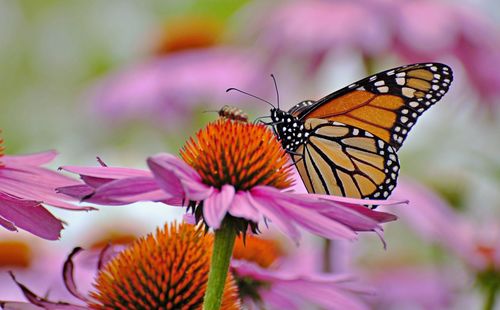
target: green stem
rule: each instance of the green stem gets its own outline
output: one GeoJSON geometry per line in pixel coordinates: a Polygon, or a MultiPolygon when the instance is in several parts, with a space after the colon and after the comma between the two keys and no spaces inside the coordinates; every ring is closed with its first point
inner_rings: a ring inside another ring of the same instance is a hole
{"type": "Polygon", "coordinates": [[[331,240],[327,239],[323,239],[323,272],[328,273],[332,272],[331,259],[331,252],[332,244],[331,240]]]}
{"type": "Polygon", "coordinates": [[[215,237],[207,286],[204,299],[203,310],[216,310],[220,309],[225,284],[229,268],[229,266],[237,233],[236,229],[231,224],[227,218],[226,218],[219,229],[215,231],[215,237]]]}
{"type": "Polygon", "coordinates": [[[371,75],[375,73],[375,59],[369,56],[364,55],[363,58],[363,63],[365,71],[365,72],[367,75],[371,75]]]}
{"type": "Polygon", "coordinates": [[[496,283],[492,283],[486,290],[486,297],[483,309],[486,310],[493,310],[495,305],[497,292],[498,288],[499,288],[497,284],[496,283]]]}

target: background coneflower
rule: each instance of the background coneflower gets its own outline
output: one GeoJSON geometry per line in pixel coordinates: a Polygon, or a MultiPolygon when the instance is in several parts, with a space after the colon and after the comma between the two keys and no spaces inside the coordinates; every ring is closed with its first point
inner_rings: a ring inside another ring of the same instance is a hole
{"type": "MultiPolygon", "coordinates": [[[[71,253],[66,262],[63,270],[66,286],[71,294],[85,302],[88,307],[95,309],[202,309],[203,299],[206,290],[212,250],[213,236],[209,234],[204,234],[203,230],[193,225],[185,224],[178,225],[174,222],[163,229],[158,228],[155,234],[151,234],[137,240],[129,247],[107,262],[99,272],[94,283],[94,290],[88,295],[78,292],[76,283],[73,278],[73,257],[82,250],[78,248],[71,253]]],[[[41,297],[37,296],[26,287],[19,282],[12,276],[29,301],[37,306],[61,309],[85,309],[84,307],[63,302],[53,302],[41,297]]],[[[231,274],[225,279],[221,309],[231,310],[240,308],[239,296],[236,284],[231,274]]],[[[0,305],[9,305],[9,302],[0,302],[0,305]]]]}
{"type": "MultiPolygon", "coordinates": [[[[213,240],[211,235],[204,235],[202,230],[191,225],[185,224],[178,226],[174,224],[157,230],[155,235],[151,234],[139,240],[108,263],[97,277],[95,286],[96,290],[90,294],[97,302],[91,304],[91,308],[140,309],[201,309],[206,288],[213,240]]],[[[228,276],[225,283],[225,290],[222,303],[222,309],[239,309],[239,303],[237,289],[231,276],[228,276]]]]}
{"type": "Polygon", "coordinates": [[[353,276],[345,274],[331,274],[320,272],[315,272],[311,266],[303,266],[311,261],[307,258],[312,254],[307,253],[302,249],[296,254],[300,259],[295,260],[290,258],[291,254],[285,252],[276,240],[264,239],[254,236],[247,236],[246,240],[237,237],[235,245],[231,267],[232,272],[238,285],[240,296],[243,304],[250,309],[308,309],[316,305],[324,309],[368,309],[361,297],[372,293],[372,290],[356,282],[353,276]]]}

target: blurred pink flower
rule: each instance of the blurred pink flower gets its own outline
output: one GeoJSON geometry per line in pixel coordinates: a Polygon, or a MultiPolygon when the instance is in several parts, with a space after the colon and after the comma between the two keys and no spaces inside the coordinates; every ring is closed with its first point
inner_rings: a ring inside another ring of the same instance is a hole
{"type": "Polygon", "coordinates": [[[41,203],[69,210],[89,210],[93,208],[77,206],[68,202],[71,197],[56,193],[55,188],[63,186],[76,185],[77,181],[40,166],[53,160],[56,155],[55,151],[44,152],[28,155],[4,156],[0,151],[0,225],[9,230],[14,231],[20,228],[40,237],[51,240],[58,239],[63,228],[62,222],[43,207],[41,203]]]}
{"type": "Polygon", "coordinates": [[[306,243],[286,254],[276,240],[259,238],[254,236],[248,236],[244,242],[242,238],[237,238],[231,264],[231,270],[239,286],[240,296],[245,306],[249,309],[304,309],[314,304],[324,309],[369,309],[362,301],[361,297],[372,294],[372,290],[358,283],[355,278],[346,274],[329,274],[313,271],[312,261],[308,260],[310,253],[306,243]]]}
{"type": "Polygon", "coordinates": [[[30,283],[32,288],[52,298],[65,298],[69,297],[64,287],[63,281],[60,276],[60,268],[67,254],[66,252],[58,247],[48,247],[49,242],[28,234],[23,234],[13,235],[4,233],[0,235],[0,268],[0,300],[20,300],[23,296],[21,292],[9,276],[8,271],[12,271],[21,279],[30,283]]]}
{"type": "Polygon", "coordinates": [[[320,306],[325,309],[369,309],[364,303],[352,295],[359,294],[364,294],[373,293],[364,287],[354,282],[354,278],[346,275],[314,274],[298,274],[292,271],[269,270],[262,268],[255,264],[243,261],[233,260],[231,264],[233,272],[237,278],[251,280],[262,283],[262,287],[258,291],[260,300],[251,300],[248,296],[243,302],[251,309],[261,309],[261,303],[268,305],[270,309],[305,309],[301,306],[308,302],[320,306]]]}
{"type": "Polygon", "coordinates": [[[227,47],[213,47],[215,48],[193,49],[169,54],[140,63],[106,78],[96,90],[94,98],[94,108],[98,116],[117,121],[135,119],[157,120],[161,125],[173,127],[180,124],[186,119],[191,117],[193,109],[199,106],[206,106],[216,102],[218,108],[224,104],[234,103],[235,98],[226,94],[226,89],[234,85],[244,88],[250,88],[262,74],[263,70],[251,52],[227,47]]]}
{"type": "MultiPolygon", "coordinates": [[[[35,293],[29,288],[17,280],[17,276],[15,276],[13,272],[9,272],[10,276],[14,282],[28,301],[29,302],[20,302],[12,300],[0,300],[0,305],[4,309],[38,309],[71,310],[88,309],[90,308],[81,304],[83,303],[91,302],[86,293],[79,292],[74,277],[75,270],[74,257],[83,250],[81,248],[77,247],[69,254],[62,266],[62,276],[68,299],[73,300],[72,302],[62,301],[53,301],[54,297],[50,298],[46,296],[40,296],[35,293]]],[[[98,265],[97,272],[101,269],[110,258],[107,253],[111,247],[108,247],[99,252],[98,265]],[[106,258],[106,262],[102,261],[106,258]]],[[[61,273],[53,273],[45,272],[44,277],[61,273]]],[[[31,288],[33,285],[33,281],[29,281],[31,288]]],[[[84,281],[83,277],[79,282],[84,281]]]]}
{"type": "Polygon", "coordinates": [[[375,270],[367,271],[363,278],[367,278],[367,282],[377,288],[376,293],[366,298],[375,309],[408,309],[414,309],[425,309],[430,310],[449,309],[455,297],[454,292],[455,286],[452,279],[454,275],[448,270],[439,269],[424,265],[422,266],[382,266],[375,270]]]}
{"type": "Polygon", "coordinates": [[[451,56],[457,58],[462,63],[470,77],[471,82],[483,97],[500,96],[500,73],[492,65],[500,60],[500,31],[488,18],[469,6],[444,1],[416,0],[401,1],[395,0],[369,0],[339,1],[313,0],[284,2],[274,9],[270,9],[263,22],[256,26],[261,34],[262,41],[271,51],[271,58],[278,60],[289,54],[307,60],[313,71],[318,68],[327,54],[337,50],[358,51],[371,59],[395,53],[410,62],[419,62],[445,58],[451,56]]]}
{"type": "Polygon", "coordinates": [[[407,222],[420,234],[431,241],[436,242],[454,252],[471,267],[480,272],[492,269],[500,271],[500,222],[495,219],[487,223],[477,223],[472,220],[457,213],[440,197],[422,185],[404,178],[398,185],[393,197],[405,197],[409,199],[410,203],[408,207],[398,209],[401,218],[407,222]]]}

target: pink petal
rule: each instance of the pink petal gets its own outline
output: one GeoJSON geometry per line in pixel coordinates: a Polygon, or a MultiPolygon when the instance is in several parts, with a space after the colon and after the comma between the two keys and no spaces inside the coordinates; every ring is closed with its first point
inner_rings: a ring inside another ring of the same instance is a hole
{"type": "Polygon", "coordinates": [[[250,191],[250,195],[246,197],[251,206],[256,209],[272,222],[280,230],[287,235],[293,240],[297,242],[300,237],[300,233],[295,226],[293,221],[291,221],[285,210],[283,210],[279,204],[276,204],[274,200],[270,200],[267,196],[261,196],[255,188],[250,191]]]}
{"type": "Polygon", "coordinates": [[[112,179],[120,179],[130,177],[147,176],[151,176],[150,172],[146,170],[118,167],[96,167],[74,166],[63,166],[59,169],[66,171],[77,174],[87,176],[99,178],[112,179]]]}
{"type": "Polygon", "coordinates": [[[0,217],[14,224],[14,225],[42,238],[50,240],[57,240],[60,236],[60,231],[63,229],[62,222],[56,218],[41,205],[36,201],[22,199],[0,192],[0,217]]]}
{"type": "Polygon", "coordinates": [[[204,219],[207,224],[214,229],[218,229],[228,210],[233,200],[235,193],[235,188],[231,185],[224,185],[221,189],[221,191],[215,190],[210,197],[209,197],[204,201],[203,210],[204,219]]]}
{"type": "Polygon", "coordinates": [[[74,275],[74,268],[73,257],[79,253],[83,248],[78,247],[73,250],[67,258],[64,264],[63,269],[63,274],[64,284],[67,289],[72,295],[81,300],[87,302],[89,301],[87,297],[78,291],[75,283],[73,273],[74,275]]]}
{"type": "MultiPolygon", "coordinates": [[[[24,295],[32,304],[40,307],[44,309],[53,310],[77,310],[88,309],[85,307],[79,306],[66,303],[58,302],[52,302],[46,299],[35,294],[24,285],[17,281],[13,273],[9,272],[13,280],[19,287],[24,295]]],[[[29,308],[18,308],[21,309],[31,309],[29,308]]]]}
{"type": "Polygon", "coordinates": [[[164,153],[148,158],[147,162],[160,187],[168,194],[174,197],[181,197],[190,200],[198,201],[205,200],[212,192],[212,188],[202,183],[201,178],[197,172],[183,161],[172,155],[164,153]]]}
{"type": "Polygon", "coordinates": [[[261,213],[257,209],[253,207],[249,199],[251,199],[249,192],[245,191],[238,191],[235,196],[231,205],[230,206],[228,211],[232,216],[247,219],[255,223],[259,223],[262,218],[261,213]]]}
{"type": "Polygon", "coordinates": [[[1,301],[0,301],[0,307],[5,310],[42,310],[43,308],[34,305],[30,303],[22,302],[1,301]]]}
{"type": "Polygon", "coordinates": [[[313,194],[307,194],[302,196],[312,195],[316,197],[331,201],[337,202],[345,204],[358,205],[367,205],[388,206],[405,204],[409,203],[407,199],[399,199],[395,200],[391,199],[386,200],[366,199],[362,199],[345,197],[329,195],[313,194]]]}
{"type": "Polygon", "coordinates": [[[94,193],[94,188],[89,186],[85,184],[81,184],[81,185],[68,186],[56,188],[56,192],[72,197],[76,199],[81,200],[85,197],[86,197],[94,193]]]}
{"type": "Polygon", "coordinates": [[[15,170],[11,166],[0,169],[0,190],[15,196],[30,200],[34,200],[41,201],[47,204],[62,208],[74,210],[89,210],[94,208],[77,206],[64,200],[71,200],[71,197],[59,194],[54,189],[58,187],[65,186],[78,185],[77,181],[68,178],[46,169],[30,166],[16,166],[15,170]]]}
{"type": "Polygon", "coordinates": [[[49,151],[41,152],[37,153],[22,155],[7,155],[2,158],[2,162],[7,166],[14,164],[38,166],[51,162],[57,155],[57,153],[54,149],[49,151]]]}
{"type": "Polygon", "coordinates": [[[397,220],[399,218],[395,215],[390,213],[379,211],[373,210],[361,205],[345,204],[340,206],[342,207],[356,211],[358,213],[362,214],[368,218],[372,219],[379,223],[384,223],[397,220]]]}
{"type": "Polygon", "coordinates": [[[252,194],[265,198],[269,201],[273,201],[275,205],[280,205],[288,220],[292,220],[314,233],[321,235],[328,238],[339,238],[356,239],[356,233],[347,227],[336,221],[330,219],[318,211],[323,209],[326,203],[319,200],[315,200],[302,195],[295,195],[288,193],[283,193],[273,188],[265,186],[259,186],[252,189],[252,194]]]}
{"type": "Polygon", "coordinates": [[[161,201],[170,198],[165,192],[160,189],[156,180],[152,177],[131,177],[129,178],[115,180],[108,183],[97,188],[92,196],[91,196],[89,201],[97,202],[98,201],[107,201],[124,204],[137,202],[140,201],[161,201]]]}
{"type": "Polygon", "coordinates": [[[4,219],[0,217],[0,225],[8,230],[13,231],[17,231],[17,229],[15,225],[11,222],[4,219]]]}
{"type": "Polygon", "coordinates": [[[293,219],[303,227],[313,233],[330,239],[334,239],[343,238],[351,240],[356,239],[357,235],[354,231],[337,221],[333,220],[326,216],[314,210],[309,209],[310,206],[316,204],[316,202],[306,201],[299,205],[288,202],[285,200],[281,200],[280,204],[286,209],[293,219]]]}
{"type": "Polygon", "coordinates": [[[285,283],[279,283],[278,287],[286,292],[290,295],[300,296],[304,299],[319,305],[328,309],[335,309],[342,310],[344,309],[361,310],[369,309],[360,299],[355,297],[340,289],[336,289],[333,287],[328,287],[322,284],[300,281],[292,281],[285,283]]]}

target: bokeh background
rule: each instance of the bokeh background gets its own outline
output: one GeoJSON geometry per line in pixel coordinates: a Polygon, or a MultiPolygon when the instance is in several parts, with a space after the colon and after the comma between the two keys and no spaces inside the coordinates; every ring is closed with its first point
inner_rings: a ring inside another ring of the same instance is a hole
{"type": "MultiPolygon", "coordinates": [[[[440,61],[453,67],[455,79],[448,94],[419,120],[400,153],[403,180],[409,181],[397,193],[398,197],[415,197],[418,202],[406,206],[426,220],[426,211],[437,201],[423,199],[431,195],[471,225],[467,233],[481,235],[500,230],[500,5],[496,0],[429,1],[425,0],[289,1],[135,1],[123,0],[101,1],[18,1],[0,0],[0,126],[8,155],[55,149],[61,154],[51,168],[66,165],[97,165],[95,157],[100,156],[108,165],[144,168],[146,157],[159,152],[177,153],[186,139],[209,121],[218,117],[214,111],[227,104],[242,108],[253,118],[268,115],[269,107],[266,103],[239,94],[224,92],[229,87],[241,88],[274,103],[276,96],[270,74],[277,75],[281,107],[285,109],[304,99],[317,99],[367,75],[396,66],[416,62],[440,61]],[[426,194],[414,193],[416,187],[423,187],[426,194]]],[[[373,305],[382,309],[474,308],[481,304],[481,286],[477,270],[443,241],[441,222],[428,222],[432,229],[419,229],[411,214],[402,212],[400,222],[387,225],[386,234],[388,249],[384,251],[374,236],[364,236],[352,246],[334,242],[333,256],[342,256],[348,267],[389,288],[398,281],[409,286],[406,292],[388,289],[388,300],[373,301],[373,305]],[[420,291],[418,286],[429,287],[434,303],[425,305],[407,291],[420,291]],[[396,280],[382,277],[402,273],[396,280]]],[[[141,235],[168,220],[182,218],[182,210],[154,204],[141,204],[121,207],[102,207],[99,212],[71,212],[48,208],[68,223],[59,242],[38,240],[23,232],[15,234],[0,231],[1,240],[16,240],[29,244],[31,261],[44,260],[55,253],[65,253],[77,245],[88,246],[99,239],[120,234],[141,235]]],[[[1,282],[0,300],[3,292],[20,296],[12,284],[1,282]]],[[[489,242],[500,247],[500,234],[495,233],[489,242]]],[[[450,217],[446,227],[461,227],[450,217]]],[[[54,266],[63,259],[50,260],[54,266]]]]}

